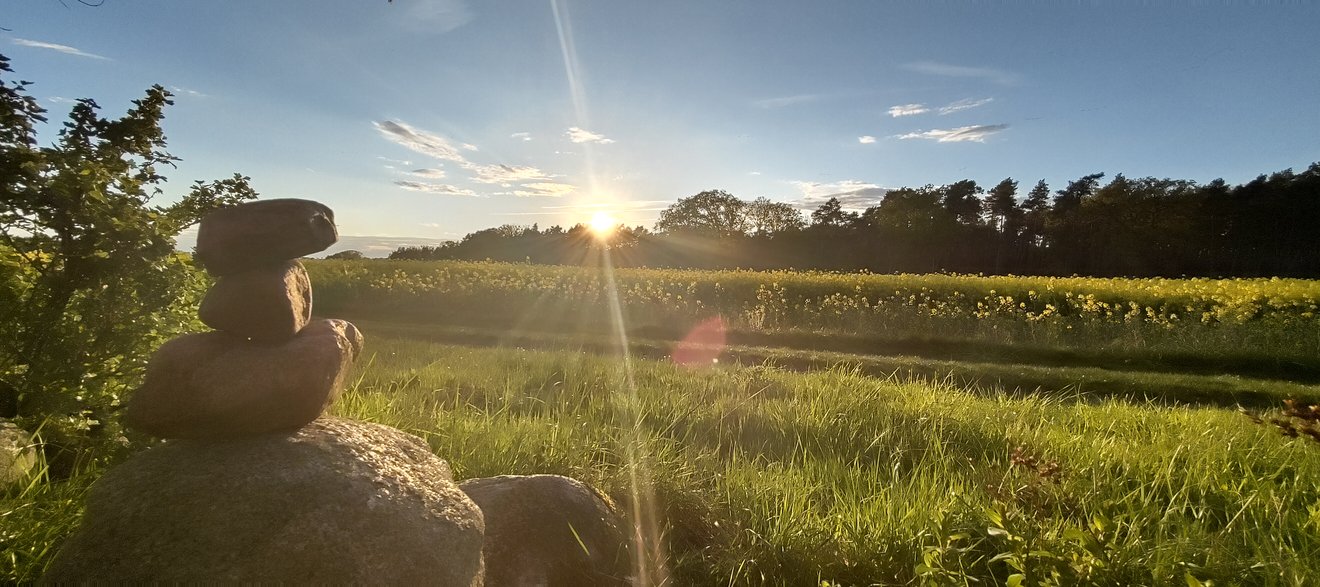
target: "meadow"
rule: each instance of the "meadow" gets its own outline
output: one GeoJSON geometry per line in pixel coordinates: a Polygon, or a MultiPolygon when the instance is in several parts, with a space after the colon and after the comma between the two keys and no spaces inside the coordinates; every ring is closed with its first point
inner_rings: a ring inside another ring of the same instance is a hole
{"type": "MultiPolygon", "coordinates": [[[[1300,280],[1144,280],[628,269],[609,275],[596,268],[460,262],[317,261],[310,263],[318,314],[352,318],[369,337],[352,384],[333,409],[340,415],[392,425],[426,438],[461,478],[518,473],[558,473],[585,479],[610,495],[638,531],[637,569],[653,582],[675,585],[1248,584],[1307,585],[1320,578],[1320,443],[1283,434],[1270,423],[1287,399],[1320,400],[1319,283],[1300,280]],[[676,344],[713,317],[722,319],[727,339],[705,363],[676,364],[676,344]]],[[[98,472],[92,469],[63,482],[39,482],[6,496],[0,542],[13,581],[33,580],[77,518],[83,494],[98,472]]]]}

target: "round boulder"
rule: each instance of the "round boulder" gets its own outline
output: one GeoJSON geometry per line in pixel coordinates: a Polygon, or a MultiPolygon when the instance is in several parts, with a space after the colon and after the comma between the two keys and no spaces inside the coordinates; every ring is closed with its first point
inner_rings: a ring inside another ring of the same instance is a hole
{"type": "Polygon", "coordinates": [[[616,509],[607,497],[578,480],[557,475],[505,476],[465,480],[459,485],[482,510],[486,526],[484,551],[487,587],[512,587],[530,585],[546,587],[630,586],[627,544],[616,509]]]}
{"type": "Polygon", "coordinates": [[[44,580],[48,582],[176,583],[423,584],[467,587],[482,584],[483,519],[480,511],[453,482],[449,464],[432,454],[423,440],[386,426],[325,417],[295,432],[219,442],[175,440],[143,452],[110,471],[92,487],[81,529],[63,545],[44,580]]]}
{"type": "Polygon", "coordinates": [[[37,463],[37,448],[31,435],[7,420],[0,418],[0,492],[12,485],[29,480],[37,463]]]}

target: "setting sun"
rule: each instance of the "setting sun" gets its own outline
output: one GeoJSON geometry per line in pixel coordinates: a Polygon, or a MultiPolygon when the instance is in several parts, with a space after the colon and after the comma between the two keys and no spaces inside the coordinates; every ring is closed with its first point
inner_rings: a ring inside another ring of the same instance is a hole
{"type": "Polygon", "coordinates": [[[609,236],[616,230],[618,223],[616,219],[608,213],[603,211],[597,211],[591,218],[588,224],[591,230],[596,236],[601,238],[609,236]]]}

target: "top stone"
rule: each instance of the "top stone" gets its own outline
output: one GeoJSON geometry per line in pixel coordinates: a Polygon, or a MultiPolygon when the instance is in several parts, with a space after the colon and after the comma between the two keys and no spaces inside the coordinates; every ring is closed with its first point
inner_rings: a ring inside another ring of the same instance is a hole
{"type": "Polygon", "coordinates": [[[197,239],[196,256],[199,263],[213,275],[222,276],[283,262],[324,250],[337,241],[337,232],[332,211],[327,206],[314,201],[299,199],[275,199],[245,203],[213,211],[201,220],[197,239]]]}

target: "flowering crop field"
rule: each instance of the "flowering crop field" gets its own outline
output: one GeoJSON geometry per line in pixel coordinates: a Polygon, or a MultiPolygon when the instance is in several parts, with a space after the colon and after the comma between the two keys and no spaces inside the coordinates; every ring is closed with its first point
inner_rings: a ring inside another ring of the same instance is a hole
{"type": "Polygon", "coordinates": [[[1314,584],[1320,532],[1317,444],[1297,431],[1278,433],[1284,397],[1320,398],[1320,282],[1276,279],[1120,279],[624,269],[498,263],[370,261],[309,261],[319,313],[357,319],[373,342],[352,389],[335,409],[347,416],[386,423],[423,435],[462,477],[551,471],[587,480],[613,496],[642,536],[648,514],[659,521],[642,566],[675,585],[1254,584],[1314,584]],[[682,364],[670,341],[701,330],[716,316],[728,327],[731,345],[719,361],[682,364]],[[631,361],[620,361],[609,341],[616,314],[630,335],[631,361]],[[936,356],[952,348],[973,349],[959,356],[936,356]],[[1248,372],[1253,361],[1280,367],[1248,372]],[[838,349],[839,341],[863,341],[854,349],[838,349]],[[1237,413],[1253,397],[1251,416],[1237,413]]]}
{"type": "MultiPolygon", "coordinates": [[[[753,332],[810,332],[883,338],[939,338],[1061,348],[1127,348],[1207,354],[1261,353],[1281,358],[1313,358],[1320,346],[1320,282],[1294,279],[1142,279],[788,272],[619,269],[614,280],[625,325],[631,329],[679,330],[717,315],[732,329],[753,332]]],[[[444,323],[550,330],[609,328],[609,289],[604,271],[598,268],[471,262],[359,261],[316,261],[308,264],[316,287],[317,310],[444,323]]]]}

